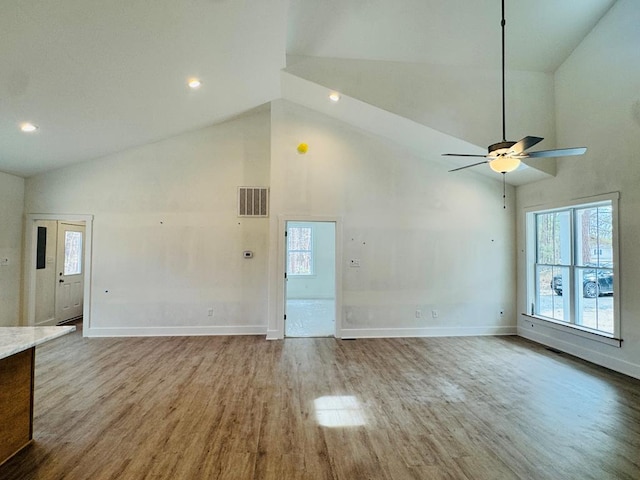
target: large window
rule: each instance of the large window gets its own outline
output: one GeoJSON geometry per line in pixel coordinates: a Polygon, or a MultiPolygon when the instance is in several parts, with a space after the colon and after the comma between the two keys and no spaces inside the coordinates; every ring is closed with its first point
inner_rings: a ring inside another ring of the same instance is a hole
{"type": "Polygon", "coordinates": [[[313,252],[313,227],[297,225],[289,223],[287,230],[287,275],[313,275],[314,271],[313,252]]]}
{"type": "Polygon", "coordinates": [[[619,338],[619,323],[616,310],[618,285],[614,281],[617,232],[615,226],[617,196],[603,198],[591,202],[544,210],[531,211],[527,213],[528,277],[528,299],[532,315],[585,330],[619,338]]]}

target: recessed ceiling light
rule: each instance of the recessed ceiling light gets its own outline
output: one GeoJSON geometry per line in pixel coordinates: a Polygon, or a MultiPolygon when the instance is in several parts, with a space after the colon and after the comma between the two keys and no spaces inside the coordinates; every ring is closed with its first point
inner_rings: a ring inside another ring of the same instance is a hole
{"type": "Polygon", "coordinates": [[[187,82],[188,87],[195,90],[196,89],[200,88],[200,87],[202,84],[201,80],[197,78],[189,78],[187,82]]]}
{"type": "Polygon", "coordinates": [[[337,92],[331,92],[329,95],[329,99],[334,102],[338,102],[339,101],[341,97],[339,93],[337,92]]]}
{"type": "Polygon", "coordinates": [[[28,133],[36,131],[38,128],[38,126],[28,122],[24,122],[26,123],[22,123],[20,126],[21,131],[28,133]]]}

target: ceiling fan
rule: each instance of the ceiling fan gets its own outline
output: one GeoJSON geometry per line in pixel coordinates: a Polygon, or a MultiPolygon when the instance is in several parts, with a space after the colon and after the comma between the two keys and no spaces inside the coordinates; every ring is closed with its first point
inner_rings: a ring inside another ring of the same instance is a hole
{"type": "Polygon", "coordinates": [[[502,38],[502,141],[493,144],[488,147],[488,153],[484,155],[443,153],[443,156],[477,157],[485,158],[485,160],[450,170],[452,172],[488,163],[490,168],[496,172],[504,174],[511,172],[519,167],[522,159],[531,158],[554,157],[581,155],[587,151],[586,147],[558,149],[529,152],[527,150],[542,141],[542,137],[527,136],[516,142],[506,140],[505,99],[505,0],[502,0],[502,18],[501,22],[502,38]]]}

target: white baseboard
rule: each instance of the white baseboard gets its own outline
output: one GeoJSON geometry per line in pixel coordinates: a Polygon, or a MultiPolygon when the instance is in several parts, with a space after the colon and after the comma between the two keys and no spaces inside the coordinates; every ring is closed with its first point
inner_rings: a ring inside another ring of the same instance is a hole
{"type": "Polygon", "coordinates": [[[266,339],[269,340],[277,340],[281,339],[280,332],[277,330],[268,330],[266,335],[266,339]]]}
{"type": "Polygon", "coordinates": [[[635,364],[606,355],[557,338],[546,335],[530,329],[518,328],[518,335],[522,337],[569,354],[595,364],[615,371],[635,378],[640,379],[640,365],[635,364]]]}
{"type": "Polygon", "coordinates": [[[155,327],[124,327],[102,328],[93,328],[84,326],[84,336],[89,337],[128,337],[151,336],[218,336],[241,335],[266,335],[267,331],[267,327],[263,325],[251,325],[247,326],[209,326],[155,327]]]}
{"type": "MultiPolygon", "coordinates": [[[[203,326],[201,327],[123,327],[97,328],[85,327],[84,332],[86,337],[124,337],[147,336],[188,336],[221,335],[265,335],[267,340],[275,340],[280,339],[278,330],[269,330],[264,326],[203,326]]],[[[366,329],[343,329],[339,338],[385,338],[418,337],[467,336],[496,335],[516,335],[515,327],[473,327],[465,328],[432,327],[428,328],[396,328],[366,329]]]]}
{"type": "Polygon", "coordinates": [[[339,333],[339,337],[344,339],[361,338],[387,338],[410,337],[439,337],[462,336],[485,336],[508,335],[516,335],[516,326],[488,326],[486,327],[437,327],[415,328],[386,328],[364,329],[355,329],[343,328],[339,333]]]}

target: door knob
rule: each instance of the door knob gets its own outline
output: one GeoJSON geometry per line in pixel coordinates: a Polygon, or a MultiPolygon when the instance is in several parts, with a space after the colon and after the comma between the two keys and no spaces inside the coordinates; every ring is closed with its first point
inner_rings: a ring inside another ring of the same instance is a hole
{"type": "Polygon", "coordinates": [[[60,278],[59,283],[64,283],[64,281],[65,280],[61,279],[60,278]]]}

